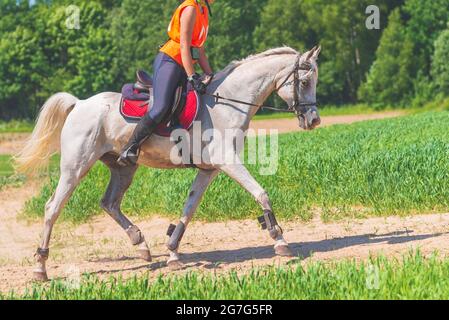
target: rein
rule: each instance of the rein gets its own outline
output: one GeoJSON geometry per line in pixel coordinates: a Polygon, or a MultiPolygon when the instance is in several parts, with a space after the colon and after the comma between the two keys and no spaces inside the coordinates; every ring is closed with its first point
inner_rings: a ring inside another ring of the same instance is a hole
{"type": "Polygon", "coordinates": [[[208,93],[204,94],[204,95],[215,98],[215,102],[217,103],[221,100],[223,101],[227,101],[241,104],[249,106],[258,107],[263,109],[276,111],[288,113],[294,113],[295,111],[296,110],[278,108],[270,105],[259,105],[239,100],[235,99],[226,98],[221,96],[218,94],[206,94],[208,93]]]}
{"type": "Polygon", "coordinates": [[[300,102],[299,99],[298,88],[300,84],[298,73],[301,70],[309,71],[312,69],[300,66],[300,57],[298,54],[293,70],[287,75],[285,79],[280,86],[275,89],[276,92],[286,85],[289,78],[293,75],[294,77],[293,83],[294,87],[294,104],[286,109],[284,108],[278,108],[274,106],[270,105],[259,105],[252,103],[240,100],[223,97],[218,93],[216,94],[210,94],[206,93],[204,95],[215,98],[215,102],[217,103],[221,100],[226,101],[237,103],[249,106],[258,107],[262,109],[275,111],[287,113],[294,113],[298,115],[304,114],[308,110],[305,110],[307,107],[318,106],[318,102],[309,103],[307,102],[300,102]]]}

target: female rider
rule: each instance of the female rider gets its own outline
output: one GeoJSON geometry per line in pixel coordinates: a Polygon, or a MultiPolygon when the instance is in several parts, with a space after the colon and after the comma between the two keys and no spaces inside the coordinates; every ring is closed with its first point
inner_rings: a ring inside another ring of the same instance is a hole
{"type": "Polygon", "coordinates": [[[154,62],[153,88],[154,96],[154,104],[147,114],[142,118],[135,129],[131,138],[122,151],[118,161],[120,165],[125,166],[136,165],[139,156],[140,147],[151,135],[164,118],[168,110],[173,103],[176,88],[187,79],[199,94],[204,94],[206,90],[206,84],[212,79],[213,73],[205,53],[204,45],[208,34],[210,5],[215,0],[184,0],[175,12],[168,29],[169,40],[160,50],[154,62]],[[198,62],[207,79],[203,82],[201,76],[196,73],[194,65],[198,62]]]}

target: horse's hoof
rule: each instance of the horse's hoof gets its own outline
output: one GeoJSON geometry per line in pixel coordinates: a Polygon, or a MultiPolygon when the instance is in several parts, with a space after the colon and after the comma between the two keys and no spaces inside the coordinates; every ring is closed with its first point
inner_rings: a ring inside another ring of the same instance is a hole
{"type": "Polygon", "coordinates": [[[152,261],[152,257],[150,252],[149,249],[139,249],[138,251],[141,258],[142,259],[145,261],[150,262],[152,261]]]}
{"type": "Polygon", "coordinates": [[[34,271],[33,273],[33,277],[34,281],[41,282],[47,282],[49,280],[46,272],[38,271],[34,271]]]}
{"type": "Polygon", "coordinates": [[[171,271],[177,271],[181,270],[185,268],[185,265],[183,263],[178,260],[175,260],[167,262],[167,265],[171,271]]]}
{"type": "Polygon", "coordinates": [[[142,260],[143,259],[144,261],[151,262],[152,260],[152,258],[150,250],[146,242],[145,241],[138,245],[138,252],[142,260]]]}
{"type": "Polygon", "coordinates": [[[288,246],[282,245],[280,246],[275,247],[275,251],[276,255],[284,257],[293,257],[294,255],[290,248],[288,246]]]}

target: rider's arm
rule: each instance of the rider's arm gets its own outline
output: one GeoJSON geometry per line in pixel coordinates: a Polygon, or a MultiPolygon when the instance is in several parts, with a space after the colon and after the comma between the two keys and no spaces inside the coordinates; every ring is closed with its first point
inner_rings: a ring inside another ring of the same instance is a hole
{"type": "Polygon", "coordinates": [[[201,68],[204,72],[205,74],[210,75],[213,73],[213,72],[206,54],[204,46],[199,49],[200,53],[200,57],[199,62],[201,68]]]}
{"type": "Polygon", "coordinates": [[[194,75],[195,71],[193,60],[191,54],[191,49],[192,37],[194,29],[196,18],[196,9],[192,6],[187,6],[183,11],[181,18],[181,32],[180,37],[181,55],[184,68],[188,76],[194,75]]]}

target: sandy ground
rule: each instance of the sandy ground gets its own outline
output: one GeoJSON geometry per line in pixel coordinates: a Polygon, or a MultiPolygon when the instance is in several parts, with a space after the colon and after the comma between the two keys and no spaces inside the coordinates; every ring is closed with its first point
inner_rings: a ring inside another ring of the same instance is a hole
{"type": "Polygon", "coordinates": [[[18,151],[19,151],[25,140],[29,135],[28,133],[13,133],[9,134],[0,134],[0,155],[9,155],[14,154],[18,151]]]}
{"type": "MultiPolygon", "coordinates": [[[[333,116],[323,117],[321,118],[322,122],[320,127],[324,127],[339,124],[349,124],[362,121],[383,119],[396,117],[404,115],[404,111],[391,111],[389,112],[383,112],[370,114],[358,115],[333,116]]],[[[275,119],[252,121],[249,127],[254,130],[267,129],[276,129],[280,133],[294,132],[303,130],[298,126],[298,121],[295,117],[291,119],[275,119]]]]}
{"type": "MultiPolygon", "coordinates": [[[[204,223],[196,222],[189,226],[181,247],[182,257],[187,266],[184,270],[174,272],[169,270],[165,263],[168,257],[165,245],[167,238],[165,234],[170,221],[164,218],[156,218],[134,221],[142,230],[151,248],[154,261],[149,263],[139,259],[134,247],[130,245],[127,236],[107,215],[99,217],[85,224],[77,226],[62,222],[56,224],[51,244],[51,253],[48,268],[50,278],[69,278],[78,273],[91,273],[103,278],[122,275],[126,278],[136,275],[148,274],[152,277],[196,271],[208,273],[219,273],[233,270],[244,272],[256,266],[303,264],[314,260],[327,261],[354,258],[360,260],[366,259],[372,254],[377,255],[398,256],[418,247],[425,254],[438,250],[443,255],[447,255],[449,238],[449,214],[422,215],[403,218],[396,217],[350,220],[326,224],[318,216],[310,222],[306,223],[300,221],[281,223],[285,232],[285,237],[290,243],[296,258],[279,258],[274,255],[272,240],[265,231],[261,231],[255,220],[233,221],[222,223],[204,223]]],[[[41,228],[41,221],[28,221],[18,218],[18,214],[26,200],[39,190],[34,182],[20,189],[6,189],[0,192],[0,292],[7,292],[13,289],[20,292],[32,283],[33,255],[38,245],[41,228]]]]}

